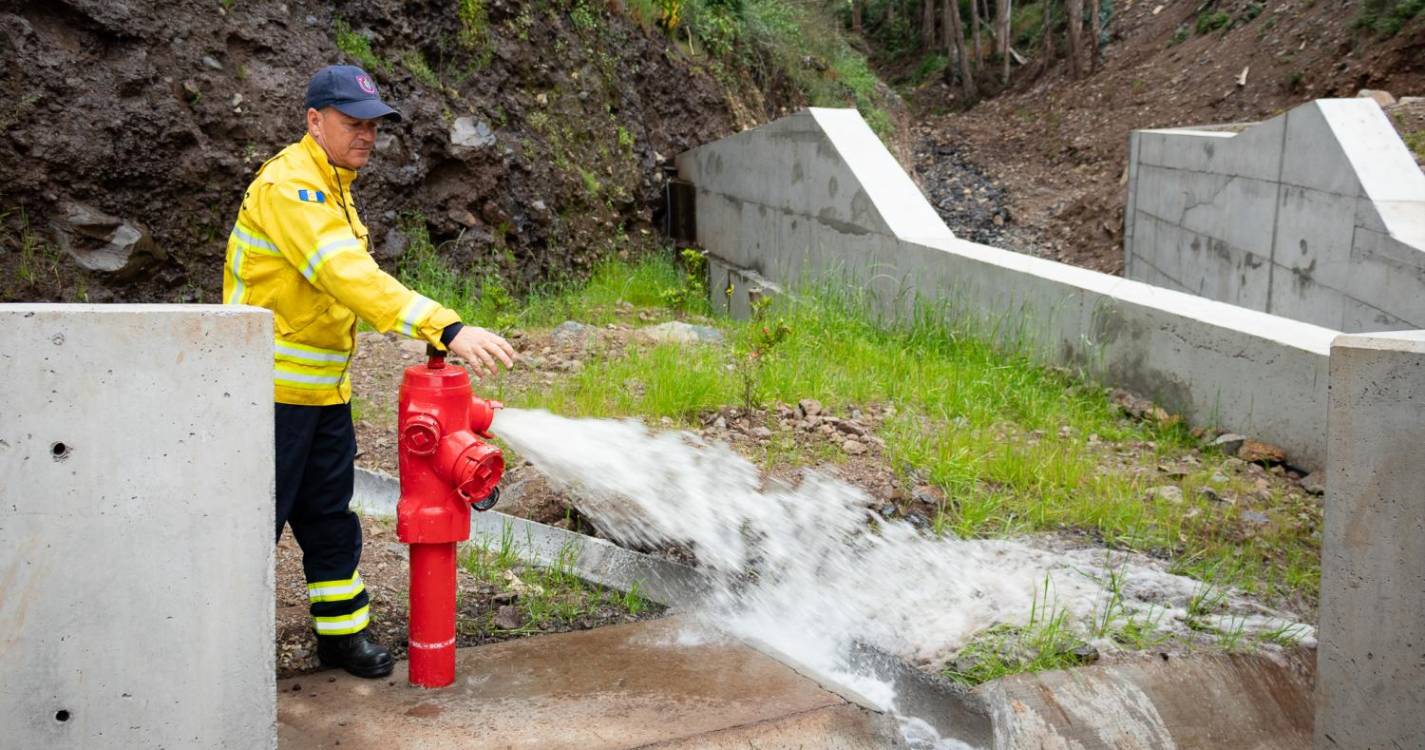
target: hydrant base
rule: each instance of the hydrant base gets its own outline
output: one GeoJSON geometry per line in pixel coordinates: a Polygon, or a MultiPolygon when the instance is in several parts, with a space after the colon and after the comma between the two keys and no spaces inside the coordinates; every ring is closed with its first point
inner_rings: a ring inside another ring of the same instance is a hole
{"type": "Polygon", "coordinates": [[[438,544],[414,544],[410,545],[409,679],[411,684],[429,688],[446,687],[454,682],[455,664],[455,616],[456,546],[454,542],[438,544]]]}

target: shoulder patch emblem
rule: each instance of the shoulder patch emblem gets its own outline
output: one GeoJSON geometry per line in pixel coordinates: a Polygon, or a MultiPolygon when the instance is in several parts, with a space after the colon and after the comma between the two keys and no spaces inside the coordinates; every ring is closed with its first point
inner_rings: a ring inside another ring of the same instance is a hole
{"type": "Polygon", "coordinates": [[[303,189],[298,189],[298,195],[299,199],[305,202],[324,203],[326,198],[325,194],[321,191],[315,191],[303,189]]]}

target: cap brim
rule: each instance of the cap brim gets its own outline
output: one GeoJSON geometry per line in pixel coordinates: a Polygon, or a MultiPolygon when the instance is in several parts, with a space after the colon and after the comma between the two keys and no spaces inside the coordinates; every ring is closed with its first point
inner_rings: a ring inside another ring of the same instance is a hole
{"type": "Polygon", "coordinates": [[[343,103],[336,103],[332,105],[341,112],[351,117],[364,120],[385,118],[400,122],[402,118],[401,114],[380,100],[370,99],[353,102],[343,103]]]}

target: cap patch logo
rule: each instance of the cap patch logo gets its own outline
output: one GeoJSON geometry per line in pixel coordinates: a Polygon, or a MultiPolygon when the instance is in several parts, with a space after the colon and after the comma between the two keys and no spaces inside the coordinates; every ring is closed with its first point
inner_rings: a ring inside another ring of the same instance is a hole
{"type": "Polygon", "coordinates": [[[377,90],[374,84],[367,75],[356,75],[356,81],[361,90],[369,94],[375,95],[377,90]]]}

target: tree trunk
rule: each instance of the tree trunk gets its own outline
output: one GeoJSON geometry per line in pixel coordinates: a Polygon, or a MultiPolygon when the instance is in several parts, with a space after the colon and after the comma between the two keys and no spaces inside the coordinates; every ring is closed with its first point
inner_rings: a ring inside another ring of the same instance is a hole
{"type": "Polygon", "coordinates": [[[1103,21],[1102,16],[1102,8],[1100,0],[1087,0],[1090,4],[1091,20],[1091,25],[1093,37],[1091,49],[1091,70],[1097,71],[1102,62],[1103,21]]]}
{"type": "Polygon", "coordinates": [[[980,59],[981,44],[980,27],[981,20],[979,0],[970,0],[971,14],[971,35],[973,47],[972,56],[973,54],[975,67],[977,67],[980,59]]]}
{"type": "Polygon", "coordinates": [[[936,37],[936,0],[922,0],[922,14],[921,47],[923,51],[928,52],[934,50],[936,37]]]}
{"type": "Polygon", "coordinates": [[[1067,13],[1068,60],[1070,76],[1076,79],[1082,76],[1083,38],[1083,9],[1082,0],[1065,0],[1065,6],[1067,13]]]}
{"type": "Polygon", "coordinates": [[[1055,54],[1052,32],[1052,0],[1044,0],[1042,33],[1043,49],[1042,55],[1043,63],[1040,70],[1047,70],[1055,54]]]}
{"type": "MultiPolygon", "coordinates": [[[[952,14],[958,16],[958,0],[942,0],[941,16],[942,15],[940,30],[942,35],[942,46],[950,56],[956,55],[958,48],[954,35],[954,29],[959,28],[960,24],[956,23],[956,19],[952,19],[952,14]]],[[[952,59],[949,68],[958,65],[958,59],[952,59]]]]}
{"type": "Polygon", "coordinates": [[[863,32],[862,17],[864,0],[852,0],[852,32],[860,36],[863,32]]]}
{"type": "Polygon", "coordinates": [[[958,0],[944,0],[944,13],[945,33],[957,59],[961,78],[962,89],[966,98],[972,101],[976,96],[976,89],[972,64],[965,43],[965,36],[960,14],[958,0]]]}
{"type": "Polygon", "coordinates": [[[1002,83],[1008,84],[1010,69],[1010,52],[1011,0],[999,0],[997,7],[997,31],[998,49],[1002,62],[1002,83]]]}
{"type": "Polygon", "coordinates": [[[886,29],[894,29],[894,23],[896,19],[896,7],[898,0],[889,0],[886,4],[885,17],[884,23],[886,29]]]}

